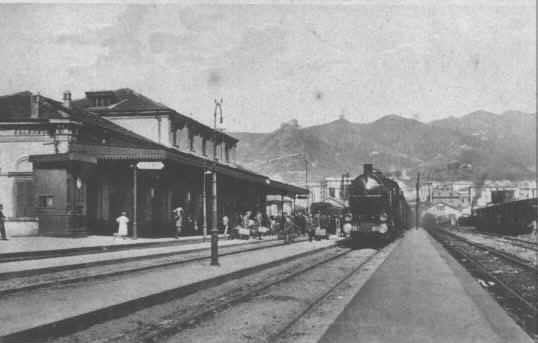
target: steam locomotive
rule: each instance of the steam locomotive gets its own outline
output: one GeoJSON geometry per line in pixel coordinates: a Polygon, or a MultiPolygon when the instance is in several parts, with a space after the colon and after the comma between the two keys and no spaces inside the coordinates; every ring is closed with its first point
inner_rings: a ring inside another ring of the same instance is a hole
{"type": "Polygon", "coordinates": [[[402,234],[404,230],[408,228],[411,217],[411,211],[402,191],[396,182],[386,177],[379,171],[374,169],[372,164],[365,164],[363,167],[363,174],[354,179],[350,185],[349,192],[349,206],[352,217],[351,222],[351,239],[354,244],[372,243],[373,244],[385,244],[392,241],[402,234]]]}

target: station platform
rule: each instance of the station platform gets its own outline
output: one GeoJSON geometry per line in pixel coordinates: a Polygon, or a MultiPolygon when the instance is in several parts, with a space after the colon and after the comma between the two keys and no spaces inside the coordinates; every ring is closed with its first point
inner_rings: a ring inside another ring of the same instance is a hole
{"type": "Polygon", "coordinates": [[[337,241],[336,240],[313,242],[303,241],[292,244],[278,245],[265,249],[232,255],[220,256],[220,267],[210,266],[208,261],[204,261],[138,273],[119,278],[89,281],[81,284],[39,289],[19,294],[15,293],[0,298],[0,307],[10,311],[0,311],[0,342],[20,342],[35,341],[31,337],[44,335],[48,332],[78,327],[101,321],[105,318],[113,318],[140,308],[153,305],[172,298],[194,292],[199,289],[219,284],[258,269],[275,265],[335,245],[337,241]],[[85,299],[78,302],[74,299],[85,299]]]}
{"type": "Polygon", "coordinates": [[[454,258],[422,229],[412,229],[405,236],[402,241],[359,291],[321,338],[320,342],[328,343],[347,342],[396,342],[400,343],[433,342],[490,342],[534,342],[454,258]]]}

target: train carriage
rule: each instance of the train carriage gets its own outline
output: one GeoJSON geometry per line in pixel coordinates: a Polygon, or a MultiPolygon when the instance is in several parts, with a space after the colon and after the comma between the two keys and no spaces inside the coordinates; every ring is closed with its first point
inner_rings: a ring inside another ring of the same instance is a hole
{"type": "Polygon", "coordinates": [[[471,217],[465,222],[471,225],[476,226],[479,231],[496,233],[506,235],[530,234],[535,228],[537,217],[538,198],[532,199],[528,199],[504,202],[490,205],[485,207],[474,209],[471,217]]]}

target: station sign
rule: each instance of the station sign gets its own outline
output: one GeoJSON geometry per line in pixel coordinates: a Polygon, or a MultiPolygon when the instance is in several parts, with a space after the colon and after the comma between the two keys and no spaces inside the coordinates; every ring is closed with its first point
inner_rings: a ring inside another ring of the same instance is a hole
{"type": "Polygon", "coordinates": [[[149,161],[145,162],[138,162],[136,166],[137,166],[137,169],[144,170],[160,170],[164,168],[164,163],[159,161],[149,161]]]}

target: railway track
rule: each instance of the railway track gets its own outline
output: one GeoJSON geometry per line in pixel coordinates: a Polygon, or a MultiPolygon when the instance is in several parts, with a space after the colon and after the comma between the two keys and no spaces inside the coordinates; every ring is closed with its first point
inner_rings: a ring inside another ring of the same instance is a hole
{"type": "MultiPolygon", "coordinates": [[[[260,251],[246,254],[242,257],[222,256],[223,272],[218,269],[201,266],[198,262],[182,268],[164,268],[138,274],[92,282],[69,286],[28,292],[28,294],[15,294],[11,296],[3,297],[4,305],[24,299],[36,298],[43,299],[42,295],[52,296],[52,306],[64,306],[54,303],[66,296],[65,292],[72,293],[99,292],[114,288],[127,282],[142,288],[139,297],[125,296],[118,302],[108,296],[98,302],[100,307],[96,309],[90,303],[88,312],[83,312],[79,309],[71,310],[37,320],[38,324],[34,324],[27,328],[25,323],[18,320],[3,330],[7,333],[0,337],[1,342],[48,342],[67,337],[66,342],[92,341],[97,337],[102,337],[99,341],[105,341],[118,335],[107,334],[108,329],[100,330],[81,339],[72,337],[79,332],[92,329],[101,325],[108,326],[111,321],[132,323],[130,316],[149,309],[153,311],[150,315],[142,314],[136,323],[144,324],[161,315],[163,307],[170,306],[175,310],[189,310],[184,299],[190,297],[193,306],[197,311],[202,307],[210,306],[213,300],[219,302],[223,299],[227,300],[230,294],[219,297],[217,292],[223,284],[229,284],[232,290],[244,292],[242,281],[236,281],[275,268],[285,268],[290,264],[296,264],[295,268],[305,268],[316,264],[311,259],[329,252],[340,252],[347,250],[334,244],[311,244],[304,242],[292,247],[275,246],[273,252],[260,251]],[[185,270],[184,278],[195,270],[204,271],[181,281],[181,275],[176,272],[185,270]],[[237,267],[232,266],[231,261],[239,261],[245,258],[250,262],[239,262],[237,267]],[[156,282],[150,280],[162,280],[158,287],[152,286],[156,282]],[[205,292],[207,299],[200,295],[205,292]],[[273,259],[266,257],[275,254],[273,259]],[[178,301],[181,305],[175,306],[178,301]]],[[[173,316],[173,320],[179,318],[188,319],[188,323],[197,316],[173,316]]],[[[290,272],[277,272],[275,277],[280,278],[286,276],[290,272]]],[[[140,341],[140,339],[126,339],[125,342],[140,341]]],[[[268,282],[268,278],[263,278],[261,282],[268,282]]],[[[155,327],[150,325],[151,330],[155,327]]]]}
{"type": "Polygon", "coordinates": [[[269,342],[275,342],[283,340],[292,327],[302,318],[331,294],[354,275],[365,265],[375,257],[379,252],[375,252],[366,259],[359,264],[333,285],[319,296],[312,300],[313,301],[295,316],[282,328],[275,333],[270,336],[266,341],[269,342]]]}
{"type": "Polygon", "coordinates": [[[501,305],[528,334],[536,338],[538,334],[536,323],[537,309],[536,279],[537,275],[536,267],[517,257],[478,243],[473,242],[455,234],[442,230],[430,229],[429,233],[446,248],[453,255],[478,279],[479,283],[491,293],[501,305]]]}
{"type": "MultiPolygon", "coordinates": [[[[0,280],[4,280],[0,284],[0,296],[54,286],[101,279],[133,273],[202,261],[209,259],[207,248],[143,256],[139,256],[132,258],[86,264],[66,266],[48,271],[32,270],[21,273],[12,273],[0,274],[0,280]]],[[[220,248],[220,256],[225,256],[271,248],[285,244],[280,241],[273,241],[261,242],[257,241],[253,243],[231,245],[220,248]]]]}
{"type": "Polygon", "coordinates": [[[513,245],[520,247],[538,252],[538,242],[534,242],[508,236],[502,236],[503,239],[509,242],[513,245]]]}
{"type": "MultiPolygon", "coordinates": [[[[93,326],[49,337],[47,342],[77,342],[82,341],[100,343],[137,342],[163,342],[169,337],[198,323],[206,321],[217,312],[235,305],[242,303],[274,286],[278,285],[349,254],[350,249],[333,245],[329,247],[315,250],[292,259],[287,259],[273,263],[269,266],[253,269],[233,279],[229,278],[225,282],[214,283],[209,287],[199,289],[195,292],[179,297],[170,298],[154,307],[148,307],[115,319],[111,318],[111,323],[107,322],[99,323],[93,326]],[[136,326],[129,328],[129,323],[137,322],[136,326]],[[127,324],[128,329],[117,329],[127,324]]],[[[29,341],[38,341],[35,337],[29,337],[29,341]]]]}
{"type": "Polygon", "coordinates": [[[158,242],[143,242],[139,243],[122,245],[118,244],[111,245],[95,246],[62,249],[42,250],[5,253],[0,254],[0,264],[10,262],[32,260],[60,257],[94,254],[139,249],[180,246],[191,244],[200,243],[204,241],[203,237],[193,239],[158,242]]]}
{"type": "MultiPolygon", "coordinates": [[[[491,247],[483,244],[472,241],[461,236],[453,233],[446,230],[442,230],[443,233],[457,239],[464,241],[468,244],[480,249],[486,250],[491,254],[510,261],[515,264],[519,265],[523,268],[536,271],[537,266],[534,265],[528,261],[517,256],[491,247]]],[[[435,231],[431,230],[430,229],[430,233],[435,231]]],[[[504,236],[501,237],[505,238],[504,236]]]]}
{"type": "MultiPolygon", "coordinates": [[[[93,327],[84,333],[77,333],[73,336],[62,337],[52,341],[59,343],[81,341],[105,343],[135,342],[161,342],[190,341],[181,336],[190,330],[196,330],[199,325],[207,325],[218,313],[242,307],[249,308],[246,320],[253,321],[252,326],[261,325],[255,318],[260,309],[265,312],[266,308],[256,304],[257,301],[269,301],[274,298],[275,303],[283,302],[281,307],[277,305],[279,318],[277,327],[263,330],[264,337],[256,337],[256,341],[272,342],[277,341],[306,313],[312,310],[332,292],[348,280],[373,258],[379,254],[377,250],[361,251],[363,258],[357,262],[357,250],[335,246],[299,259],[275,266],[270,269],[250,274],[229,283],[222,284],[217,287],[201,291],[192,295],[192,299],[176,299],[166,306],[174,310],[155,322],[140,322],[130,330],[120,332],[108,333],[103,337],[102,331],[110,327],[116,327],[122,324],[112,323],[102,327],[93,327]],[[329,280],[330,286],[323,288],[313,296],[303,294],[304,301],[298,302],[291,292],[309,293],[296,287],[304,277],[312,281],[324,279],[329,280]],[[300,309],[292,311],[292,315],[287,315],[289,304],[300,305],[300,309]],[[342,269],[342,264],[346,259],[348,266],[352,261],[352,268],[342,269]],[[86,337],[93,337],[89,341],[86,337]]],[[[152,316],[151,312],[144,313],[142,309],[142,313],[134,314],[132,318],[124,318],[123,322],[133,322],[140,318],[148,318],[152,316]]],[[[245,340],[243,336],[238,340],[229,337],[225,338],[226,333],[221,331],[222,340],[238,342],[245,340]]],[[[160,308],[158,313],[166,312],[160,308]]],[[[195,336],[197,341],[202,338],[195,336]]]]}
{"type": "Polygon", "coordinates": [[[487,233],[475,231],[470,232],[462,230],[457,230],[463,234],[469,234],[476,235],[483,238],[488,239],[494,239],[503,243],[507,243],[511,245],[538,252],[538,242],[522,239],[516,237],[504,235],[493,233],[487,233]]]}

